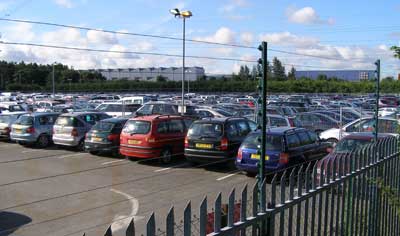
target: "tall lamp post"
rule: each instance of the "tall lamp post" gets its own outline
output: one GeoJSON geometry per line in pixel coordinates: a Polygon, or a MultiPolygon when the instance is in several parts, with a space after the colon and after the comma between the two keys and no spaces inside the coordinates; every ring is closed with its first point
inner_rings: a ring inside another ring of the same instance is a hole
{"type": "Polygon", "coordinates": [[[190,18],[192,16],[192,12],[190,11],[180,11],[179,9],[175,8],[176,9],[171,9],[170,12],[172,14],[176,17],[183,19],[183,42],[182,61],[182,105],[181,112],[183,116],[185,112],[184,106],[185,108],[184,100],[185,80],[185,30],[186,18],[190,18]]]}

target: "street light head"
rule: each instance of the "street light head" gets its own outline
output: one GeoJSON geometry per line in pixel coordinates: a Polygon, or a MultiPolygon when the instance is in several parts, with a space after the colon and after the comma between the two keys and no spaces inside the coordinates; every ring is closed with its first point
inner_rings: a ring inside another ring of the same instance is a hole
{"type": "Polygon", "coordinates": [[[173,9],[171,9],[170,12],[171,14],[175,16],[175,17],[180,16],[181,13],[180,13],[179,9],[175,8],[173,9]]]}
{"type": "Polygon", "coordinates": [[[192,12],[190,11],[183,11],[180,13],[181,17],[186,18],[188,18],[192,16],[192,12]]]}

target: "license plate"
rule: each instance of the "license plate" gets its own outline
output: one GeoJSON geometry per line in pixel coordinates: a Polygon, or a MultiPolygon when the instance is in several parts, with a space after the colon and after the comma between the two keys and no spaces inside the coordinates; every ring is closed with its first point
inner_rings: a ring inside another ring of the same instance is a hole
{"type": "Polygon", "coordinates": [[[14,129],[15,133],[22,133],[22,129],[15,129],[15,131],[14,129]]]}
{"type": "Polygon", "coordinates": [[[93,136],[92,141],[97,142],[101,142],[102,140],[103,139],[98,137],[94,137],[93,136]]]}
{"type": "Polygon", "coordinates": [[[196,148],[207,149],[211,149],[212,148],[212,144],[208,144],[196,143],[196,148]]]}
{"type": "MultiPolygon", "coordinates": [[[[258,159],[259,160],[260,159],[260,155],[258,154],[251,154],[251,159],[258,159]]],[[[265,157],[265,160],[269,160],[269,156],[267,154],[265,157]]]]}
{"type": "Polygon", "coordinates": [[[137,144],[141,144],[141,141],[139,140],[128,140],[128,144],[137,145],[137,144]]]}

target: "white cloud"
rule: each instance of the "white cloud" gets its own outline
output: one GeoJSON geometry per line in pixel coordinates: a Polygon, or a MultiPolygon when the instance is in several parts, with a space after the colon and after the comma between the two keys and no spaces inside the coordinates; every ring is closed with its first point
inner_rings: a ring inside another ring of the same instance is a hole
{"type": "Polygon", "coordinates": [[[307,47],[312,46],[318,44],[319,40],[318,39],[313,37],[301,36],[295,35],[289,32],[280,32],[276,33],[260,34],[260,41],[266,41],[269,43],[277,45],[286,45],[300,47],[307,47]]]}
{"type": "Polygon", "coordinates": [[[243,32],[242,34],[241,32],[240,38],[241,42],[246,45],[248,46],[253,44],[254,40],[254,35],[252,33],[248,32],[243,32]]]}
{"type": "Polygon", "coordinates": [[[70,0],[54,0],[55,3],[60,6],[66,8],[73,8],[74,5],[72,1],[70,0]]]}
{"type": "Polygon", "coordinates": [[[90,31],[87,31],[86,35],[89,42],[89,43],[102,44],[114,44],[118,43],[118,40],[115,34],[111,33],[102,32],[93,30],[88,30],[90,31]]]}
{"type": "Polygon", "coordinates": [[[223,5],[220,9],[223,13],[230,13],[234,11],[238,8],[244,7],[248,6],[249,3],[245,0],[230,0],[227,4],[223,5]]]}
{"type": "Polygon", "coordinates": [[[0,2],[0,12],[7,10],[9,6],[9,2],[0,2]]]}
{"type": "Polygon", "coordinates": [[[25,41],[32,41],[36,36],[34,32],[33,31],[33,26],[32,24],[20,23],[16,23],[6,27],[5,27],[1,35],[3,40],[16,41],[20,41],[22,36],[24,40],[25,41]]]}
{"type": "Polygon", "coordinates": [[[199,37],[195,39],[200,40],[211,42],[222,43],[227,44],[231,44],[235,42],[235,32],[234,32],[230,29],[226,27],[222,27],[218,29],[214,35],[206,37],[199,37]]]}
{"type": "Polygon", "coordinates": [[[312,7],[306,7],[299,9],[294,8],[296,7],[291,6],[286,10],[286,14],[290,22],[298,24],[326,24],[330,25],[334,24],[334,19],[332,18],[326,19],[322,19],[312,7]]]}

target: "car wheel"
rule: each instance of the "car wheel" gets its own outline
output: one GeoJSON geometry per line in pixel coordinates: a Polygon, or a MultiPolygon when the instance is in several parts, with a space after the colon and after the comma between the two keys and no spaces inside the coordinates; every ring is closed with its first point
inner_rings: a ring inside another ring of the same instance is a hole
{"type": "Polygon", "coordinates": [[[84,142],[83,138],[79,143],[77,147],[77,150],[80,151],[84,151],[85,149],[84,142]]]}
{"type": "Polygon", "coordinates": [[[172,154],[170,150],[171,149],[164,149],[161,153],[161,161],[165,164],[167,164],[171,162],[172,158],[172,154]]]}
{"type": "Polygon", "coordinates": [[[50,140],[48,136],[46,135],[40,135],[37,141],[37,145],[41,148],[44,148],[48,146],[50,142],[50,140]]]}
{"type": "Polygon", "coordinates": [[[93,155],[96,155],[100,152],[98,151],[89,151],[89,153],[93,155]]]}

